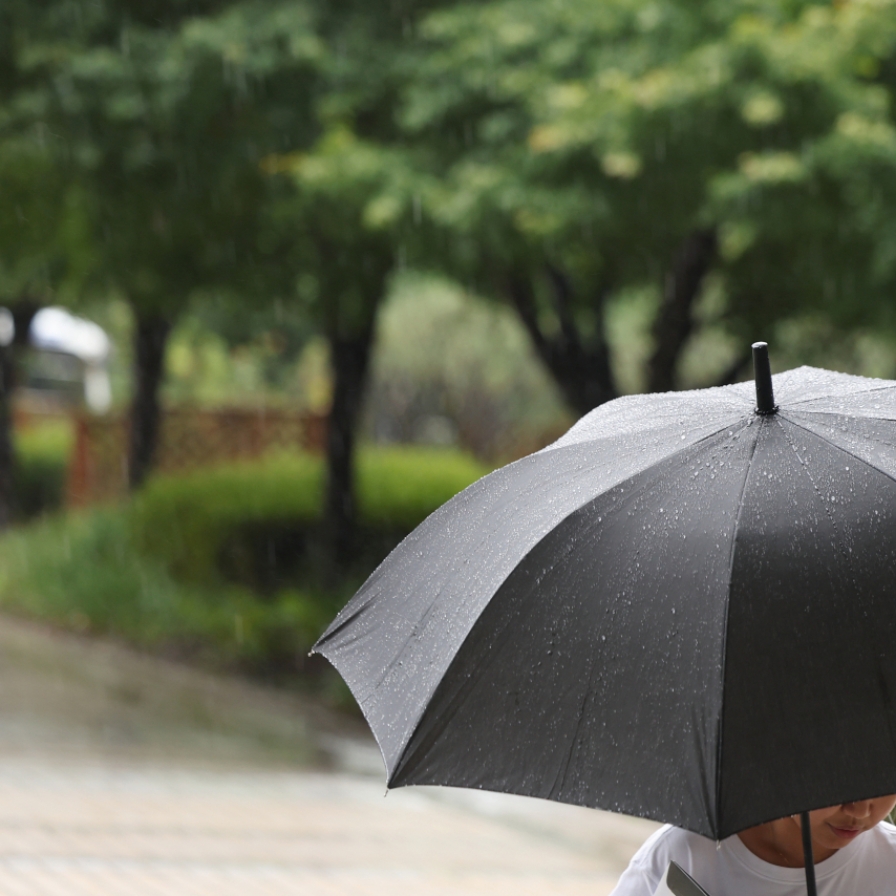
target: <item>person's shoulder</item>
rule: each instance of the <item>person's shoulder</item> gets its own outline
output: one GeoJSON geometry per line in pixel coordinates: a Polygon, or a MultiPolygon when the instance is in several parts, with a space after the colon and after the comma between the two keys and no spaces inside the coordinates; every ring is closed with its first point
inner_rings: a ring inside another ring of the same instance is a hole
{"type": "Polygon", "coordinates": [[[715,842],[695,833],[669,825],[664,825],[655,832],[641,847],[635,857],[662,854],[663,859],[674,858],[683,854],[706,849],[714,851],[716,847],[715,842]]]}
{"type": "Polygon", "coordinates": [[[632,865],[662,864],[663,872],[669,859],[679,853],[682,847],[686,848],[691,845],[691,840],[702,839],[688,831],[667,824],[662,826],[645,841],[632,859],[632,865]]]}
{"type": "Polygon", "coordinates": [[[686,868],[690,866],[688,857],[705,849],[715,850],[714,843],[688,831],[668,825],[664,825],[652,834],[642,845],[634,856],[611,896],[637,896],[654,893],[667,869],[670,861],[674,859],[686,868]]]}
{"type": "Polygon", "coordinates": [[[874,835],[873,840],[877,842],[882,848],[896,852],[896,826],[886,821],[882,821],[870,832],[874,835]]]}
{"type": "Polygon", "coordinates": [[[874,886],[882,886],[882,890],[875,889],[874,892],[892,892],[893,869],[896,864],[896,827],[888,822],[881,822],[871,830],[862,835],[863,845],[860,855],[860,859],[855,865],[859,870],[860,877],[874,882],[874,886]]]}
{"type": "Polygon", "coordinates": [[[651,896],[658,886],[666,867],[668,851],[668,841],[670,837],[674,839],[679,830],[669,825],[664,825],[652,834],[641,846],[632,858],[627,868],[620,878],[610,896],[651,896]]]}

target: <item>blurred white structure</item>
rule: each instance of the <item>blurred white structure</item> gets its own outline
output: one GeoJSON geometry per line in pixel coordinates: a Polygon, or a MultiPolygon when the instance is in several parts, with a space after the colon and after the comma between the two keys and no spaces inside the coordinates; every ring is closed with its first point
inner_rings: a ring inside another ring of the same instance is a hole
{"type": "MultiPolygon", "coordinates": [[[[66,401],[84,404],[93,413],[105,413],[109,408],[112,400],[108,363],[111,352],[111,343],[105,331],[97,324],[76,316],[61,307],[46,307],[37,312],[31,322],[28,341],[32,349],[24,371],[23,385],[25,389],[49,394],[66,401]]],[[[5,308],[0,308],[0,344],[9,345],[14,337],[13,315],[5,308]]]]}
{"type": "Polygon", "coordinates": [[[6,347],[11,343],[14,337],[15,327],[12,313],[6,307],[0,307],[0,346],[6,347]]]}

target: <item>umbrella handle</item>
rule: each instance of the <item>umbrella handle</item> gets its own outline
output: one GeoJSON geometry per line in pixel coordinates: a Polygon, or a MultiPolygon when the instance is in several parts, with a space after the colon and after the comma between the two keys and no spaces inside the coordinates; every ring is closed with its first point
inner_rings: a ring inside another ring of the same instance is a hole
{"type": "Polygon", "coordinates": [[[803,845],[806,885],[808,896],[817,896],[817,891],[815,878],[814,861],[811,837],[811,832],[808,812],[802,812],[800,816],[801,820],[802,839],[803,845]]]}

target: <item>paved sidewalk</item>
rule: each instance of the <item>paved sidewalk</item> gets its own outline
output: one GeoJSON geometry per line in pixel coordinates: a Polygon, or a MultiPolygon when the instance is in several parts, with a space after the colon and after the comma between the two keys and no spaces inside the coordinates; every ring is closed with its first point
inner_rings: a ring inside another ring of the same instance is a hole
{"type": "Polygon", "coordinates": [[[480,805],[421,791],[392,792],[384,798],[382,786],[371,779],[342,774],[202,768],[74,762],[47,757],[0,760],[0,894],[143,896],[158,894],[358,896],[544,894],[601,896],[610,892],[619,871],[650,827],[643,823],[565,807],[523,810],[513,798],[495,798],[480,805]]]}
{"type": "Polygon", "coordinates": [[[46,633],[0,618],[0,896],[157,896],[262,896],[502,896],[580,896],[606,896],[637,845],[656,827],[647,822],[510,796],[424,788],[384,792],[378,757],[371,743],[284,696],[208,677],[109,648],[46,633]],[[308,764],[311,757],[329,757],[332,771],[318,771],[308,764]],[[305,737],[301,750],[289,747],[305,737]]]}

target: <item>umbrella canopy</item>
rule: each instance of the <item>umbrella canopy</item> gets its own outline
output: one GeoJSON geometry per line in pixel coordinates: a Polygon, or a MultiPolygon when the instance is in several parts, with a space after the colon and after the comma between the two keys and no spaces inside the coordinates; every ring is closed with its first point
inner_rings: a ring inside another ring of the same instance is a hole
{"type": "Polygon", "coordinates": [[[354,693],[383,752],[389,785],[442,784],[523,794],[654,818],[719,840],[755,824],[806,810],[896,791],[896,384],[804,367],[774,376],[775,408],[770,382],[688,392],[625,397],[599,407],[551,446],[482,478],[432,515],[386,559],[334,621],[315,647],[335,665],[354,693]]]}

